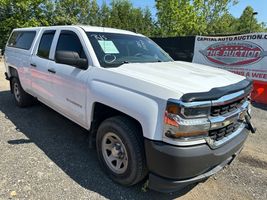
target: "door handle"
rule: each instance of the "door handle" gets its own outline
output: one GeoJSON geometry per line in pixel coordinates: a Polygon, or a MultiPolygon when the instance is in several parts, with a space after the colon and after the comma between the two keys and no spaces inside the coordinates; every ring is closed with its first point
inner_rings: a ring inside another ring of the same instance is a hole
{"type": "Polygon", "coordinates": [[[48,69],[48,72],[56,74],[55,73],[57,72],[53,69],[48,69]]]}
{"type": "Polygon", "coordinates": [[[33,67],[37,67],[37,65],[33,63],[29,64],[33,67]]]}

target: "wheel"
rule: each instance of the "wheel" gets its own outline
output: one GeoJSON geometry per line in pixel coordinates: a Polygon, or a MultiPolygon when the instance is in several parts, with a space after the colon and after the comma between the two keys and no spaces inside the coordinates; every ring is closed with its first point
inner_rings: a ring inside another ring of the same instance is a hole
{"type": "Polygon", "coordinates": [[[23,90],[23,89],[18,78],[15,77],[11,79],[12,89],[12,90],[16,104],[20,107],[26,107],[32,105],[34,102],[34,98],[23,90]]]}
{"type": "Polygon", "coordinates": [[[103,122],[102,123],[97,131],[96,142],[97,151],[99,160],[102,167],[109,177],[114,181],[120,184],[127,186],[133,185],[141,181],[147,174],[145,155],[143,140],[139,126],[132,119],[125,117],[121,116],[117,116],[108,119],[103,122]]]}

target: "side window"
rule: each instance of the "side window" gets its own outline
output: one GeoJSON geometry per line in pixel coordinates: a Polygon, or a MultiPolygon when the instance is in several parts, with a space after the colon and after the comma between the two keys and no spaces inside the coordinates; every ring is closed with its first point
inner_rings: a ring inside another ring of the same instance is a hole
{"type": "Polygon", "coordinates": [[[29,50],[31,47],[36,34],[36,32],[34,31],[14,31],[11,36],[9,40],[7,45],[11,47],[13,47],[23,49],[29,50]]]}
{"type": "Polygon", "coordinates": [[[78,37],[74,32],[70,31],[61,31],[58,41],[56,51],[73,51],[78,53],[80,57],[81,58],[85,58],[86,60],[86,56],[85,54],[81,43],[79,38],[78,37]]]}
{"type": "Polygon", "coordinates": [[[10,38],[7,45],[13,47],[15,47],[16,42],[17,38],[20,33],[21,32],[15,31],[14,31],[10,37],[10,38]]]}
{"type": "Polygon", "coordinates": [[[45,31],[42,36],[40,41],[37,53],[38,56],[44,58],[48,59],[49,57],[50,50],[52,43],[55,33],[54,29],[53,31],[45,31]]]}

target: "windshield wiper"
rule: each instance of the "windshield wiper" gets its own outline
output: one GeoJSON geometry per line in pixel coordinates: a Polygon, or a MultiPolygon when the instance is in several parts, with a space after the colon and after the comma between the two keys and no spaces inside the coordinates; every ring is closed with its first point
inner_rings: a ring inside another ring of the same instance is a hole
{"type": "Polygon", "coordinates": [[[131,63],[128,61],[124,61],[117,63],[118,66],[122,66],[120,65],[131,63]]]}

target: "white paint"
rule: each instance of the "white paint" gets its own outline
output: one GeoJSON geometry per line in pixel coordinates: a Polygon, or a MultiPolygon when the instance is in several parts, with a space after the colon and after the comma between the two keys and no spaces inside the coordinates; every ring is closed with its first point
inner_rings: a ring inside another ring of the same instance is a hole
{"type": "Polygon", "coordinates": [[[12,66],[18,70],[22,86],[25,90],[55,110],[87,129],[90,129],[92,118],[93,106],[97,101],[125,113],[139,121],[142,126],[144,137],[155,140],[162,140],[163,136],[163,118],[167,100],[170,98],[178,100],[183,94],[191,92],[205,92],[215,87],[219,87],[224,86],[238,82],[244,78],[226,71],[202,65],[182,62],[126,64],[117,68],[102,68],[99,63],[89,40],[84,31],[107,32],[144,36],[127,31],[100,27],[80,26],[57,26],[53,27],[47,27],[20,29],[21,30],[36,30],[38,33],[30,50],[22,50],[9,47],[6,47],[5,56],[6,66],[12,66]],[[54,59],[56,46],[57,41],[61,30],[71,30],[77,34],[83,46],[84,50],[89,62],[87,70],[82,70],[71,66],[55,63],[54,59]],[[55,35],[48,60],[36,56],[37,48],[40,41],[41,33],[46,30],[57,30],[55,35]],[[56,74],[48,73],[49,68],[55,69],[56,74]],[[30,63],[37,64],[36,68],[32,67],[30,63]]]}

